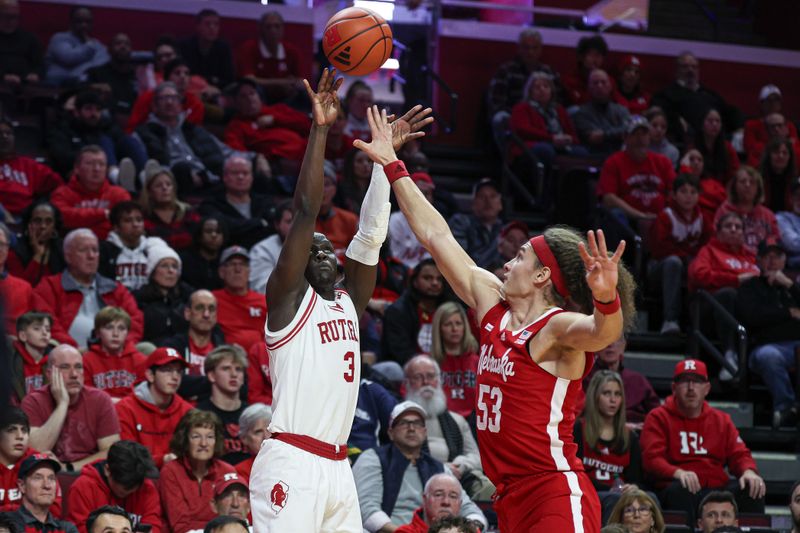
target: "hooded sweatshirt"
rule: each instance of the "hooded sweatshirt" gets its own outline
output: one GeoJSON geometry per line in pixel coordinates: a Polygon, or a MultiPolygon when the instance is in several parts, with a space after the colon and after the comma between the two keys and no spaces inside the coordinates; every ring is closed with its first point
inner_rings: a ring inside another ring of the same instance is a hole
{"type": "Polygon", "coordinates": [[[157,237],[140,237],[138,245],[134,248],[128,248],[116,232],[111,231],[101,249],[103,257],[99,269],[100,274],[110,278],[115,279],[131,291],[138,289],[147,284],[148,280],[147,273],[147,262],[150,251],[157,247],[168,247],[165,241],[157,237]]]}
{"type": "Polygon", "coordinates": [[[61,211],[64,227],[68,230],[79,228],[90,228],[101,240],[107,237],[111,229],[111,225],[106,212],[111,210],[114,205],[123,201],[131,200],[130,194],[122,188],[111,184],[106,180],[98,191],[89,191],[78,181],[77,176],[73,175],[67,184],[58,187],[51,195],[51,203],[61,211]]]}
{"type": "Polygon", "coordinates": [[[690,292],[701,289],[713,292],[725,287],[739,287],[739,274],[746,273],[759,274],[759,270],[754,253],[744,246],[736,247],[726,244],[714,237],[700,249],[694,260],[690,263],[688,273],[688,284],[690,292]]]}
{"type": "Polygon", "coordinates": [[[748,469],[757,470],[756,464],[728,414],[713,408],[704,401],[700,416],[689,419],[678,411],[674,396],[669,396],[664,404],[650,412],[645,421],[640,439],[644,469],[657,489],[661,489],[670,484],[677,469],[689,470],[696,473],[703,488],[723,488],[730,480],[725,468],[738,478],[748,469]]]}
{"type": "Polygon", "coordinates": [[[199,482],[192,471],[188,458],[172,460],[162,468],[159,486],[168,528],[174,533],[184,533],[197,529],[202,530],[207,522],[216,516],[209,503],[213,498],[214,486],[226,474],[236,472],[232,466],[219,459],[214,458],[209,464],[205,477],[199,482]]]}
{"type": "Polygon", "coordinates": [[[163,456],[169,452],[169,443],[178,423],[185,413],[192,409],[191,405],[176,394],[167,408],[163,410],[156,406],[148,382],[143,382],[135,387],[134,394],[128,396],[117,403],[116,408],[121,428],[120,439],[125,440],[130,440],[138,442],[148,448],[158,468],[163,467],[163,456]]]}
{"type": "Polygon", "coordinates": [[[99,343],[91,345],[83,357],[84,371],[84,384],[103,390],[113,398],[123,398],[131,394],[133,385],[141,378],[142,366],[148,358],[136,350],[135,345],[130,341],[126,341],[124,348],[118,356],[107,353],[99,343]]]}
{"type": "MultiPolygon", "coordinates": [[[[0,512],[9,512],[17,510],[20,506],[22,501],[22,496],[17,483],[19,470],[22,463],[27,457],[38,452],[32,448],[28,447],[16,463],[5,465],[0,464],[0,512]]],[[[55,517],[61,516],[62,508],[62,493],[60,484],[56,484],[56,496],[54,501],[49,508],[50,513],[55,517]]]]}
{"type": "Polygon", "coordinates": [[[68,496],[68,511],[67,520],[76,525],[80,533],[87,533],[86,522],[89,514],[94,510],[104,505],[116,505],[121,507],[131,516],[134,531],[139,524],[146,524],[152,526],[151,533],[160,533],[162,528],[161,507],[158,491],[152,480],[146,478],[138,489],[123,499],[117,498],[112,492],[103,470],[107,460],[102,460],[84,466],[79,477],[71,485],[68,496]]]}

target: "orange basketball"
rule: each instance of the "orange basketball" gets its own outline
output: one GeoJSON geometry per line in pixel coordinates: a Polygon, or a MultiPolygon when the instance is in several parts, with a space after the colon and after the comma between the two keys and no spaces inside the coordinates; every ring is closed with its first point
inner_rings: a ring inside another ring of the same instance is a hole
{"type": "Polygon", "coordinates": [[[337,12],[327,23],[322,40],[324,53],[332,65],[342,73],[355,76],[366,75],[380,68],[390,56],[393,44],[391,28],[381,16],[367,9],[360,7],[350,7],[337,12]]]}

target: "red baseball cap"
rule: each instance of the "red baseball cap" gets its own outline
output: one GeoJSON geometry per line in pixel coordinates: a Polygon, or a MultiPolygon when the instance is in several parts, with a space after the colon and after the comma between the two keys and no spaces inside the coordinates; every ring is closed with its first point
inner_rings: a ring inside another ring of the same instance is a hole
{"type": "Polygon", "coordinates": [[[631,66],[634,66],[640,69],[642,65],[639,57],[634,55],[627,55],[622,59],[621,64],[621,71],[631,66]]]}
{"type": "Polygon", "coordinates": [[[249,494],[249,489],[247,481],[236,473],[232,472],[224,475],[221,481],[215,484],[214,491],[214,497],[215,499],[220,497],[231,487],[235,485],[239,485],[243,487],[245,491],[249,494]]]}
{"type": "Polygon", "coordinates": [[[499,234],[501,238],[506,236],[511,230],[517,229],[523,232],[527,238],[530,234],[529,227],[523,222],[518,220],[514,220],[506,224],[501,230],[499,234]]]}
{"type": "Polygon", "coordinates": [[[144,368],[149,368],[161,366],[175,362],[180,362],[185,368],[188,364],[175,349],[167,347],[159,347],[152,352],[147,359],[144,368]]]}
{"type": "Polygon", "coordinates": [[[422,172],[416,172],[411,175],[412,182],[417,183],[423,182],[429,184],[435,188],[435,184],[431,177],[428,173],[422,172]]]}
{"type": "Polygon", "coordinates": [[[700,360],[694,359],[685,359],[678,363],[675,368],[673,378],[674,380],[684,374],[693,374],[701,377],[708,381],[708,374],[706,364],[700,360]]]}

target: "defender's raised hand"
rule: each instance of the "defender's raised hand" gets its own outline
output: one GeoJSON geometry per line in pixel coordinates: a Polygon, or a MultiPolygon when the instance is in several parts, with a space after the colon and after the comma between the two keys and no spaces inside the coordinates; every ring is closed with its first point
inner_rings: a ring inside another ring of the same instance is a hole
{"type": "Polygon", "coordinates": [[[315,126],[324,127],[330,127],[336,120],[338,116],[339,104],[338,91],[343,82],[343,78],[336,78],[336,70],[331,68],[330,72],[327,68],[323,72],[316,93],[312,90],[307,80],[303,80],[307,93],[312,105],[312,121],[315,126]]]}
{"type": "Polygon", "coordinates": [[[353,142],[353,146],[363,151],[376,163],[383,165],[396,161],[397,157],[393,145],[393,132],[387,116],[386,110],[379,111],[378,107],[374,105],[367,109],[367,118],[371,132],[371,142],[367,143],[360,139],[353,142]]]}
{"type": "Polygon", "coordinates": [[[423,105],[416,105],[402,116],[396,119],[392,115],[389,119],[392,129],[392,142],[394,150],[397,151],[408,141],[423,137],[426,134],[420,130],[433,122],[435,118],[428,116],[432,111],[431,107],[423,109],[423,105]]]}
{"type": "Polygon", "coordinates": [[[587,235],[588,249],[583,243],[579,243],[579,250],[585,266],[587,283],[595,299],[602,302],[612,301],[616,296],[616,290],[618,278],[618,264],[625,249],[625,240],[620,242],[613,256],[609,257],[603,230],[597,230],[597,239],[594,232],[590,230],[587,235]]]}

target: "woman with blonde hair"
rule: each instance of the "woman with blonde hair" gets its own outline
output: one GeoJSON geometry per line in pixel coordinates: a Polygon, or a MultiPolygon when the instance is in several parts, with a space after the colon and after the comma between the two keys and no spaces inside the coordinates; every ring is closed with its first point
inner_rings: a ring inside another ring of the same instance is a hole
{"type": "Polygon", "coordinates": [[[663,533],[665,529],[665,522],[659,506],[653,498],[644,491],[636,489],[624,493],[614,508],[607,524],[622,524],[632,533],[663,533]]]}
{"type": "Polygon", "coordinates": [[[745,165],[737,170],[734,178],[727,184],[728,198],[717,210],[714,221],[715,227],[722,216],[732,212],[737,214],[743,219],[744,245],[755,253],[760,243],[769,237],[780,237],[775,213],[763,204],[765,193],[764,183],[761,174],[753,167],[745,165]]]}
{"type": "Polygon", "coordinates": [[[448,409],[467,418],[474,411],[476,390],[475,385],[478,362],[478,344],[470,329],[466,313],[463,307],[455,302],[445,302],[438,307],[432,320],[432,334],[431,357],[437,361],[441,370],[441,383],[447,399],[448,409]]]}
{"type": "Polygon", "coordinates": [[[170,170],[162,167],[147,174],[143,187],[140,193],[139,202],[142,207],[145,220],[145,230],[147,235],[160,237],[168,243],[170,247],[176,250],[182,250],[191,246],[194,226],[200,221],[199,213],[188,204],[178,200],[176,179],[170,170]]]}

